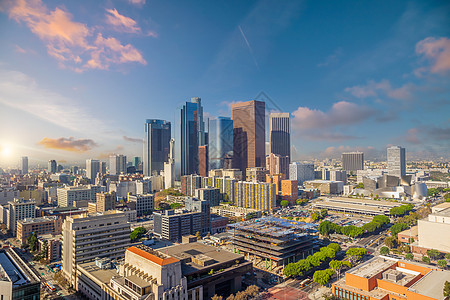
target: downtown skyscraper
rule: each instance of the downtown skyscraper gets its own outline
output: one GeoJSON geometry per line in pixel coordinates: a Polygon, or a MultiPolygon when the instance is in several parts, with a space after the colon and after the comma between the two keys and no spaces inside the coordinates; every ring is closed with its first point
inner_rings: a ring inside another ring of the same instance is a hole
{"type": "Polygon", "coordinates": [[[21,156],[21,166],[20,171],[21,169],[21,174],[27,174],[28,172],[28,158],[27,156],[23,156],[22,158],[21,156]]]}
{"type": "Polygon", "coordinates": [[[201,99],[197,97],[193,97],[190,102],[186,102],[183,106],[181,110],[181,175],[199,174],[199,146],[204,146],[207,142],[207,135],[205,134],[203,118],[203,109],[201,105],[201,99]]]}
{"type": "Polygon", "coordinates": [[[348,152],[346,153],[342,153],[342,166],[343,170],[351,172],[355,172],[358,170],[364,170],[364,153],[362,152],[348,152]]]}
{"type": "Polygon", "coordinates": [[[111,175],[119,175],[122,173],[126,174],[127,170],[127,157],[123,155],[113,154],[114,155],[110,155],[109,160],[110,158],[110,167],[109,165],[111,175]]]}
{"type": "Polygon", "coordinates": [[[145,125],[145,133],[143,155],[143,172],[144,176],[150,176],[155,173],[159,174],[159,172],[164,170],[164,162],[168,161],[169,157],[171,134],[171,123],[165,120],[151,119],[147,119],[145,125]]]}
{"type": "Polygon", "coordinates": [[[209,141],[209,169],[220,169],[224,168],[226,156],[232,156],[233,150],[233,122],[230,118],[226,117],[219,117],[209,121],[209,129],[208,133],[209,141]]]}
{"type": "Polygon", "coordinates": [[[271,153],[276,154],[282,156],[288,156],[290,161],[290,113],[271,113],[269,118],[270,134],[270,145],[271,153]]]}
{"type": "Polygon", "coordinates": [[[388,174],[391,175],[399,177],[406,175],[406,157],[405,148],[403,148],[399,146],[393,146],[388,148],[387,149],[387,156],[388,174]]]}
{"type": "Polygon", "coordinates": [[[253,100],[251,101],[236,103],[232,105],[233,133],[233,166],[241,170],[244,176],[247,168],[252,167],[265,167],[265,103],[260,101],[253,100]]]}

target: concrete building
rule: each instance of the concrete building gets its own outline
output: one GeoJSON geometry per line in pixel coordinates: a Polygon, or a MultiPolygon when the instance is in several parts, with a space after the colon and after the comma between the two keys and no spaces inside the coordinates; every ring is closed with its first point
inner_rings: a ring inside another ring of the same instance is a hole
{"type": "Polygon", "coordinates": [[[270,172],[263,167],[253,167],[251,168],[247,168],[246,171],[246,181],[253,182],[265,182],[266,178],[266,175],[270,172]]]}
{"type": "Polygon", "coordinates": [[[215,206],[219,205],[220,199],[220,189],[218,188],[201,188],[195,190],[195,197],[201,200],[205,200],[209,202],[211,206],[215,206]]]}
{"type": "Polygon", "coordinates": [[[233,133],[233,167],[242,170],[244,177],[246,174],[247,168],[258,167],[263,167],[265,160],[265,103],[260,101],[253,100],[251,101],[236,103],[232,105],[233,133]]]}
{"type": "Polygon", "coordinates": [[[113,192],[109,193],[101,192],[102,193],[97,193],[96,210],[96,212],[104,212],[110,210],[114,210],[116,206],[116,194],[113,192]]]}
{"type": "Polygon", "coordinates": [[[307,181],[303,184],[305,188],[313,189],[317,189],[320,190],[321,194],[334,194],[334,195],[343,193],[343,187],[344,183],[342,181],[320,180],[314,180],[312,181],[307,181]]]}
{"type": "Polygon", "coordinates": [[[61,188],[57,188],[58,207],[70,207],[75,206],[75,202],[83,201],[87,202],[92,201],[96,202],[97,193],[105,191],[107,187],[91,185],[86,186],[68,186],[61,188]]]}
{"type": "Polygon", "coordinates": [[[86,162],[86,177],[91,181],[89,182],[94,183],[95,179],[96,178],[98,173],[103,173],[101,162],[99,160],[91,159],[87,159],[86,162]]]}
{"type": "Polygon", "coordinates": [[[399,177],[406,175],[406,159],[405,148],[403,148],[399,146],[393,146],[388,148],[387,149],[387,156],[388,174],[391,175],[399,177]]]}
{"type": "Polygon", "coordinates": [[[57,164],[55,160],[50,160],[48,161],[48,165],[47,172],[50,173],[56,173],[57,171],[57,164]]]}
{"type": "Polygon", "coordinates": [[[208,176],[211,177],[226,177],[231,179],[242,180],[242,171],[238,169],[212,169],[214,170],[209,170],[208,176]]]}
{"type": "Polygon", "coordinates": [[[16,198],[20,198],[20,191],[15,188],[0,188],[0,205],[2,205],[6,204],[10,201],[12,201],[16,198]]]}
{"type": "MultiPolygon", "coordinates": [[[[187,278],[183,276],[180,260],[168,255],[161,251],[156,251],[144,245],[137,245],[127,249],[125,253],[125,260],[118,270],[114,266],[113,261],[106,259],[96,259],[95,261],[83,263],[79,265],[79,271],[75,288],[85,296],[88,300],[107,300],[111,299],[120,300],[141,300],[145,299],[164,300],[187,300],[189,293],[191,299],[195,300],[203,298],[195,298],[197,290],[188,291],[187,286],[187,278]]],[[[201,286],[198,293],[201,294],[201,286]]]]}
{"type": "Polygon", "coordinates": [[[199,146],[198,153],[199,158],[199,162],[198,171],[200,176],[204,177],[208,176],[208,165],[209,167],[208,158],[208,145],[202,145],[204,146],[199,146]]]}
{"type": "Polygon", "coordinates": [[[177,213],[173,210],[167,210],[161,213],[157,212],[153,213],[154,221],[154,233],[163,239],[176,242],[181,242],[183,236],[190,235],[194,235],[198,232],[200,233],[202,230],[202,212],[177,211],[177,213]]]}
{"type": "Polygon", "coordinates": [[[47,248],[47,252],[44,258],[49,262],[60,261],[61,259],[62,237],[62,235],[45,234],[47,235],[38,236],[38,246],[37,251],[41,252],[47,248]]]}
{"type": "Polygon", "coordinates": [[[277,174],[270,175],[268,174],[267,173],[265,182],[275,184],[276,188],[276,196],[278,196],[281,191],[281,186],[282,180],[286,179],[285,178],[285,175],[281,173],[277,174]]]}
{"type": "Polygon", "coordinates": [[[28,238],[32,233],[36,233],[38,236],[42,235],[51,234],[56,235],[61,233],[63,220],[55,216],[46,216],[44,217],[25,219],[17,221],[17,240],[24,244],[25,244],[28,238]]]}
{"type": "Polygon", "coordinates": [[[424,300],[443,299],[442,290],[446,281],[450,281],[450,272],[429,265],[382,256],[377,256],[369,260],[346,272],[344,277],[336,282],[332,283],[332,293],[342,299],[357,299],[366,300],[378,299],[382,300],[386,299],[422,299],[424,300]]]}
{"type": "Polygon", "coordinates": [[[21,156],[21,164],[20,166],[21,174],[27,174],[28,172],[28,158],[27,156],[23,156],[22,158],[21,156]]]}
{"type": "Polygon", "coordinates": [[[189,197],[185,199],[185,209],[186,209],[191,212],[200,212],[201,214],[201,230],[200,232],[203,236],[211,231],[210,202],[209,200],[201,200],[196,198],[190,197],[189,197]]]}
{"type": "Polygon", "coordinates": [[[40,287],[41,283],[40,280],[28,266],[26,262],[12,249],[0,249],[0,295],[1,299],[8,300],[39,299],[40,299],[40,287]]]}
{"type": "Polygon", "coordinates": [[[171,136],[171,123],[165,120],[151,119],[147,119],[145,125],[145,132],[143,156],[143,172],[144,176],[149,176],[160,173],[160,171],[164,170],[164,162],[168,161],[171,136]]]}
{"type": "Polygon", "coordinates": [[[290,157],[288,156],[284,156],[272,153],[270,153],[266,158],[266,168],[269,172],[270,175],[277,174],[284,174],[285,176],[289,176],[289,169],[290,157]]]}
{"type": "Polygon", "coordinates": [[[208,153],[209,151],[209,170],[218,169],[223,169],[225,165],[226,156],[232,153],[233,149],[233,122],[230,118],[226,117],[219,117],[216,119],[209,120],[209,129],[208,134],[209,142],[208,147],[209,145],[208,153]]]}
{"type": "Polygon", "coordinates": [[[241,207],[238,207],[227,204],[221,204],[218,206],[211,207],[211,213],[226,217],[229,217],[243,219],[260,218],[262,215],[262,211],[254,209],[241,207]]]}
{"type": "Polygon", "coordinates": [[[346,171],[334,170],[330,170],[330,180],[333,181],[342,181],[345,185],[347,182],[347,173],[346,171]]]}
{"type": "Polygon", "coordinates": [[[314,163],[304,163],[294,162],[289,165],[289,179],[292,180],[297,180],[300,185],[302,185],[304,181],[308,181],[316,179],[315,178],[314,167],[314,163]]]}
{"type": "Polygon", "coordinates": [[[127,172],[127,157],[123,155],[114,154],[109,156],[110,166],[109,165],[110,173],[111,175],[115,175],[126,174],[127,172]]]}
{"type": "Polygon", "coordinates": [[[128,195],[128,202],[132,203],[138,217],[150,214],[154,209],[154,194],[144,194],[140,195],[128,195]]]}
{"type": "Polygon", "coordinates": [[[362,152],[348,152],[346,153],[342,153],[342,168],[344,171],[356,173],[359,170],[364,170],[364,153],[362,152]]]}
{"type": "Polygon", "coordinates": [[[418,243],[411,244],[412,251],[419,253],[426,254],[426,250],[431,249],[435,249],[441,252],[450,253],[450,208],[446,202],[437,207],[433,207],[432,212],[428,217],[420,220],[418,220],[418,243]]]}
{"type": "Polygon", "coordinates": [[[298,198],[298,182],[295,180],[282,180],[281,183],[281,199],[284,200],[288,200],[291,205],[295,205],[298,198]]]}
{"type": "Polygon", "coordinates": [[[47,203],[48,195],[46,191],[41,189],[33,189],[27,190],[29,189],[20,191],[20,198],[24,198],[26,200],[32,200],[36,201],[36,205],[41,205],[47,203]]]}
{"type": "MultiPolygon", "coordinates": [[[[287,157],[287,166],[290,162],[290,113],[270,113],[269,117],[270,137],[270,153],[282,156],[283,157],[287,157]]],[[[282,173],[287,176],[289,174],[282,172],[274,172],[277,173],[282,173]]]]}
{"type": "Polygon", "coordinates": [[[225,232],[228,224],[228,217],[221,216],[213,214],[211,214],[211,235],[213,235],[219,233],[225,232]]]}
{"type": "Polygon", "coordinates": [[[30,218],[36,218],[36,202],[32,200],[26,200],[19,198],[8,202],[7,221],[8,219],[7,226],[8,230],[10,230],[14,236],[16,235],[17,221],[18,221],[30,218]]]}
{"type": "Polygon", "coordinates": [[[89,216],[85,215],[69,216],[64,220],[62,233],[63,237],[62,254],[62,270],[64,275],[74,287],[76,285],[77,269],[77,265],[86,262],[94,261],[96,257],[107,257],[112,259],[124,257],[125,249],[130,245],[130,225],[127,221],[126,215],[122,212],[113,210],[100,214],[89,216]]]}
{"type": "Polygon", "coordinates": [[[361,199],[338,197],[329,198],[321,199],[323,201],[317,201],[312,204],[313,208],[318,209],[326,209],[332,211],[336,211],[345,213],[358,214],[368,215],[372,216],[379,215],[389,215],[389,210],[394,207],[398,207],[402,203],[394,202],[373,200],[361,199]]]}
{"type": "Polygon", "coordinates": [[[246,182],[240,181],[235,183],[235,206],[249,208],[265,211],[271,211],[276,205],[276,185],[271,183],[257,182],[246,182]]]}
{"type": "Polygon", "coordinates": [[[166,189],[175,187],[175,155],[174,150],[175,144],[175,140],[172,138],[169,143],[169,157],[168,162],[164,162],[164,185],[166,189]]]}
{"type": "Polygon", "coordinates": [[[184,195],[189,196],[194,196],[195,192],[195,190],[202,187],[201,184],[201,176],[190,174],[192,175],[185,175],[181,177],[181,191],[184,195]]]}
{"type": "Polygon", "coordinates": [[[203,108],[201,104],[201,98],[193,97],[190,102],[186,102],[183,106],[181,110],[181,176],[185,175],[198,174],[199,159],[198,152],[199,146],[202,146],[206,144],[203,116],[203,108]]]}

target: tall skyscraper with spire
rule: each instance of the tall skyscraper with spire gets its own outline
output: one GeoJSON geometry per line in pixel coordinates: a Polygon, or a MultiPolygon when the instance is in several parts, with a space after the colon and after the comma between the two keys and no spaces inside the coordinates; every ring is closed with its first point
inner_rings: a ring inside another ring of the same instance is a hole
{"type": "Polygon", "coordinates": [[[143,174],[146,176],[150,176],[154,173],[160,174],[158,173],[164,170],[164,162],[168,162],[171,136],[171,123],[165,120],[151,119],[147,119],[145,125],[145,133],[143,155],[143,174]]]}
{"type": "Polygon", "coordinates": [[[200,146],[206,145],[206,137],[203,119],[203,109],[201,105],[201,99],[197,97],[193,97],[190,102],[186,102],[181,109],[181,175],[198,174],[199,160],[198,152],[200,146]]]}
{"type": "Polygon", "coordinates": [[[164,162],[164,169],[165,189],[169,188],[174,187],[175,175],[175,163],[174,146],[175,140],[172,138],[169,143],[170,145],[170,149],[168,162],[164,162]]]}
{"type": "Polygon", "coordinates": [[[233,133],[233,163],[234,167],[240,169],[245,177],[246,168],[253,167],[265,167],[265,102],[253,100],[251,101],[236,103],[232,105],[233,133]]]}

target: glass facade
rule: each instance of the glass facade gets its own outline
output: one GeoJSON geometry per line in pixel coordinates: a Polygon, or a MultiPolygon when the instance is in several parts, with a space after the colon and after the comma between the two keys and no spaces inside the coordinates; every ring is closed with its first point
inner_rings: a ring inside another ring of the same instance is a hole
{"type": "Polygon", "coordinates": [[[232,155],[233,147],[233,122],[230,118],[224,117],[218,117],[217,119],[211,120],[209,122],[209,169],[220,169],[224,168],[224,163],[226,155],[232,155]]]}
{"type": "Polygon", "coordinates": [[[170,147],[169,143],[171,138],[171,123],[165,120],[147,119],[145,125],[145,134],[143,154],[143,171],[145,176],[151,176],[155,171],[158,175],[159,172],[164,170],[164,162],[168,161],[170,147]]]}

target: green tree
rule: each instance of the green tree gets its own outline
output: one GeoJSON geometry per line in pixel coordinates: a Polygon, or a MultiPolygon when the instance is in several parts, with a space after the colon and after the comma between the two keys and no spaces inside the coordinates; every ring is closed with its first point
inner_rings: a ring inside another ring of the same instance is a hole
{"type": "Polygon", "coordinates": [[[183,205],[180,203],[172,203],[171,205],[170,203],[170,208],[173,209],[175,209],[180,207],[183,205]]]}
{"type": "Polygon", "coordinates": [[[347,250],[346,255],[350,258],[352,262],[359,261],[363,256],[367,254],[367,250],[364,248],[351,248],[347,250]]]}
{"type": "Polygon", "coordinates": [[[414,259],[414,255],[412,253],[408,253],[405,255],[405,259],[408,260],[413,260],[414,259]]]}
{"type": "Polygon", "coordinates": [[[319,220],[320,216],[319,213],[315,212],[310,215],[312,216],[310,216],[313,221],[315,221],[319,220]]]}
{"type": "Polygon", "coordinates": [[[195,235],[198,241],[199,240],[201,239],[201,235],[200,232],[197,231],[195,235]]]}
{"type": "Polygon", "coordinates": [[[326,247],[331,248],[336,252],[334,253],[336,253],[340,251],[341,251],[341,246],[339,244],[335,243],[331,243],[326,247]]]}
{"type": "Polygon", "coordinates": [[[327,216],[328,214],[328,210],[326,209],[321,209],[320,212],[321,218],[323,218],[327,216]]]}
{"type": "Polygon", "coordinates": [[[357,189],[364,189],[364,183],[359,183],[354,187],[357,189]]]}
{"type": "Polygon", "coordinates": [[[318,283],[322,285],[326,285],[334,274],[335,274],[335,271],[331,269],[328,269],[324,270],[316,271],[313,276],[313,280],[318,283]]]}
{"type": "Polygon", "coordinates": [[[386,237],[384,242],[386,246],[390,248],[391,249],[396,248],[397,242],[397,241],[396,237],[390,236],[392,237],[386,237]]]}
{"type": "Polygon", "coordinates": [[[427,250],[427,255],[433,260],[437,259],[440,255],[440,252],[438,250],[434,249],[429,249],[431,250],[427,250]]]}
{"type": "Polygon", "coordinates": [[[450,296],[450,282],[448,281],[446,281],[444,285],[443,294],[443,295],[447,300],[450,296]]]}
{"type": "Polygon", "coordinates": [[[447,267],[447,261],[445,259],[441,259],[437,261],[437,265],[441,268],[443,268],[443,269],[447,267]]]}
{"type": "Polygon", "coordinates": [[[446,253],[445,256],[446,259],[450,259],[450,253],[446,253]]]}
{"type": "Polygon", "coordinates": [[[285,207],[289,206],[289,201],[285,200],[282,200],[280,203],[281,206],[285,207]]]}
{"type": "Polygon", "coordinates": [[[340,271],[344,265],[342,261],[336,260],[332,260],[331,262],[330,260],[329,267],[338,273],[338,279],[340,276],[340,271]]]}
{"type": "Polygon", "coordinates": [[[146,233],[146,229],[143,227],[136,227],[130,234],[130,240],[133,242],[138,240],[146,233]]]}
{"type": "Polygon", "coordinates": [[[223,300],[223,297],[219,295],[215,294],[211,299],[212,300],[223,300]]]}
{"type": "Polygon", "coordinates": [[[404,223],[397,223],[392,226],[390,230],[391,232],[391,236],[398,238],[397,237],[398,233],[399,233],[404,230],[408,229],[408,225],[404,223]]]}
{"type": "Polygon", "coordinates": [[[382,248],[381,246],[380,253],[382,255],[386,255],[390,253],[390,249],[388,247],[384,246],[382,248]]]}
{"type": "Polygon", "coordinates": [[[27,239],[27,244],[28,242],[29,247],[32,252],[36,250],[37,240],[37,234],[33,232],[27,239]]]}
{"type": "Polygon", "coordinates": [[[429,257],[425,256],[423,256],[422,259],[422,261],[428,264],[430,264],[431,261],[429,257]]]}

